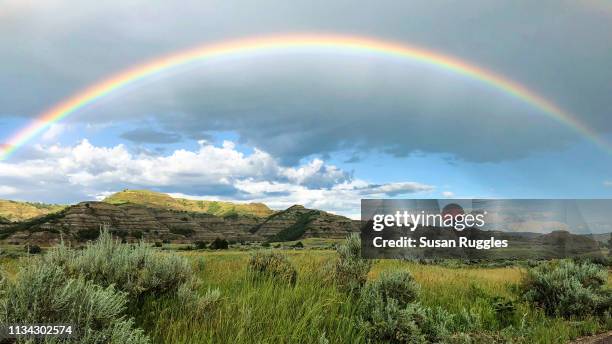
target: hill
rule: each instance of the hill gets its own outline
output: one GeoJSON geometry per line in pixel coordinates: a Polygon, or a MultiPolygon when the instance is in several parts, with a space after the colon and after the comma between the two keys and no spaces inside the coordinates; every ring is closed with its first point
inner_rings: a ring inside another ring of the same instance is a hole
{"type": "Polygon", "coordinates": [[[28,220],[37,217],[60,211],[66,207],[65,205],[61,205],[29,202],[22,202],[7,200],[0,200],[0,223],[8,221],[15,222],[28,220]]]}
{"type": "Polygon", "coordinates": [[[148,241],[167,241],[179,243],[199,241],[211,241],[217,238],[238,241],[285,241],[309,237],[332,238],[344,238],[350,231],[359,231],[359,222],[318,210],[307,209],[301,206],[293,206],[283,211],[274,213],[266,218],[249,215],[241,215],[234,213],[224,216],[164,208],[156,205],[152,207],[127,202],[115,204],[90,201],[70,206],[59,212],[36,218],[24,222],[0,226],[0,239],[12,244],[35,243],[43,245],[57,243],[62,239],[73,242],[82,242],[96,238],[101,228],[106,227],[116,236],[129,241],[144,239],[148,241]]]}
{"type": "Polygon", "coordinates": [[[611,233],[604,233],[600,234],[582,234],[585,236],[592,238],[592,239],[605,244],[608,244],[609,240],[612,238],[611,233]]]}
{"type": "Polygon", "coordinates": [[[265,237],[269,242],[282,241],[290,241],[308,237],[322,237],[342,239],[349,233],[359,231],[359,221],[352,220],[345,217],[328,213],[323,211],[308,209],[300,205],[295,205],[283,211],[278,212],[272,215],[251,229],[250,232],[265,237]]]}
{"type": "Polygon", "coordinates": [[[237,203],[217,201],[197,200],[192,200],[180,198],[174,198],[167,194],[144,190],[123,190],[105,198],[103,202],[115,205],[128,204],[140,205],[152,208],[166,209],[199,213],[205,213],[223,217],[238,215],[248,215],[263,218],[273,215],[274,211],[261,203],[237,203]]]}

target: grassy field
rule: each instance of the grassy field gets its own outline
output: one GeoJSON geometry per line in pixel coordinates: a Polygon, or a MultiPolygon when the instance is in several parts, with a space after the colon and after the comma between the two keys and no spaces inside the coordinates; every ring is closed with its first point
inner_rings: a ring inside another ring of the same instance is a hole
{"type": "MultiPolygon", "coordinates": [[[[178,254],[188,258],[193,267],[193,271],[202,282],[197,291],[202,295],[212,289],[219,289],[223,299],[203,317],[196,317],[172,296],[149,297],[128,313],[136,315],[136,325],[146,331],[154,343],[366,343],[365,336],[355,320],[357,306],[354,298],[338,290],[330,276],[330,264],[336,257],[335,250],[311,248],[298,250],[282,249],[273,250],[286,255],[298,271],[298,280],[294,286],[278,283],[273,280],[254,281],[248,276],[247,266],[251,252],[237,249],[221,251],[166,249],[160,254],[178,254]]],[[[504,338],[502,342],[533,343],[564,343],[578,337],[602,332],[612,328],[612,323],[590,318],[577,320],[548,317],[532,306],[518,300],[516,290],[525,270],[519,267],[488,268],[478,267],[447,267],[392,260],[378,260],[373,265],[367,279],[375,279],[386,270],[407,270],[413,275],[420,286],[419,300],[426,306],[443,308],[457,318],[468,316],[477,320],[471,331],[490,333],[482,342],[487,344],[493,338],[504,338]],[[511,300],[517,309],[503,322],[492,305],[500,300],[511,300]]],[[[0,263],[6,277],[14,276],[20,265],[28,264],[30,257],[16,258],[1,258],[0,263]]],[[[323,247],[331,243],[315,241],[305,243],[323,247]]]]}
{"type": "MultiPolygon", "coordinates": [[[[203,321],[192,321],[190,316],[177,310],[170,300],[147,300],[137,321],[158,343],[326,343],[364,343],[364,337],[352,319],[355,311],[353,299],[339,291],[328,281],[326,263],[334,258],[335,252],[328,250],[281,250],[298,269],[299,279],[294,287],[266,282],[253,283],[248,277],[246,269],[249,253],[236,251],[214,252],[191,252],[183,254],[190,259],[204,283],[201,287],[202,293],[211,288],[220,288],[224,300],[211,316],[203,321]]],[[[375,262],[368,278],[376,278],[383,270],[408,269],[421,286],[421,297],[425,305],[440,306],[455,314],[467,311],[478,314],[482,322],[481,327],[493,331],[504,331],[489,307],[490,300],[496,296],[514,298],[514,291],[523,273],[520,268],[449,268],[390,260],[375,262]]],[[[576,337],[603,331],[605,326],[592,319],[576,321],[545,317],[542,313],[525,304],[520,304],[510,327],[504,330],[523,334],[526,342],[549,343],[564,343],[576,337]]]]}

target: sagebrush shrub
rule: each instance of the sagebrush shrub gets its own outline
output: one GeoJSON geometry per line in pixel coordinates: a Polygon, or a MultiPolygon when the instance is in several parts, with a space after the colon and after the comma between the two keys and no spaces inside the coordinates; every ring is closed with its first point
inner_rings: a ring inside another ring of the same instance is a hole
{"type": "Polygon", "coordinates": [[[375,307],[364,311],[360,320],[360,326],[364,331],[369,339],[376,342],[387,343],[427,343],[427,339],[417,324],[424,320],[424,315],[417,309],[411,305],[407,308],[400,308],[395,300],[390,300],[384,303],[380,297],[374,302],[375,307]]]}
{"type": "Polygon", "coordinates": [[[194,317],[202,316],[208,314],[218,306],[221,300],[221,292],[217,289],[210,289],[203,295],[199,295],[193,291],[200,288],[200,281],[192,278],[189,282],[185,283],[178,288],[176,295],[177,303],[181,306],[181,310],[190,314],[194,317]]]}
{"type": "Polygon", "coordinates": [[[371,340],[376,341],[394,343],[428,343],[437,342],[448,336],[448,329],[452,321],[452,316],[440,308],[432,309],[422,306],[417,301],[419,288],[409,271],[392,271],[382,273],[378,280],[367,282],[360,292],[358,313],[360,326],[371,340]]]}
{"type": "Polygon", "coordinates": [[[433,309],[423,306],[418,303],[412,303],[408,304],[404,307],[400,307],[395,299],[390,299],[385,303],[379,295],[376,295],[376,301],[369,304],[374,307],[368,309],[362,308],[360,313],[359,324],[369,339],[374,342],[411,344],[422,343],[439,343],[449,336],[448,326],[452,321],[452,315],[440,308],[433,309]]]}
{"type": "MultiPolygon", "coordinates": [[[[117,343],[140,344],[149,343],[148,339],[140,329],[134,329],[133,320],[125,316],[127,294],[115,290],[113,286],[103,287],[81,278],[67,278],[63,270],[58,266],[41,263],[35,263],[22,268],[14,280],[3,282],[1,287],[0,308],[0,323],[35,324],[73,324],[73,337],[60,340],[65,343],[117,343]]],[[[45,342],[52,342],[56,339],[48,337],[45,342]]]]}
{"type": "Polygon", "coordinates": [[[297,279],[297,271],[285,256],[281,254],[269,251],[259,251],[252,254],[248,263],[248,270],[252,277],[256,279],[261,277],[272,278],[294,285],[297,279]]]}
{"type": "Polygon", "coordinates": [[[519,337],[514,337],[506,335],[502,333],[496,332],[484,331],[480,331],[471,333],[458,333],[451,336],[446,339],[445,343],[452,344],[509,344],[507,343],[516,344],[525,344],[530,343],[519,337]]]}
{"type": "Polygon", "coordinates": [[[118,289],[126,292],[131,296],[137,298],[149,295],[158,295],[175,291],[192,277],[192,269],[187,259],[176,255],[161,254],[143,242],[132,245],[122,244],[112,238],[111,234],[107,231],[103,231],[95,242],[89,244],[82,250],[72,250],[63,245],[53,248],[45,257],[45,264],[60,266],[69,277],[82,277],[102,286],[114,285],[118,289]]]}
{"type": "Polygon", "coordinates": [[[524,298],[542,308],[546,314],[566,317],[599,314],[610,311],[610,307],[612,295],[606,287],[608,274],[605,268],[591,263],[577,263],[567,260],[542,264],[529,270],[522,282],[521,289],[524,298]]]}
{"type": "Polygon", "coordinates": [[[367,288],[372,288],[376,292],[380,294],[384,301],[391,299],[395,299],[400,307],[404,307],[408,304],[417,300],[419,289],[418,285],[411,274],[408,271],[402,270],[383,271],[378,279],[371,282],[366,285],[367,288]]]}
{"type": "Polygon", "coordinates": [[[361,257],[361,242],[358,234],[353,233],[341,244],[337,248],[338,257],[334,266],[334,278],[337,285],[341,290],[353,293],[358,293],[367,280],[367,275],[371,267],[371,261],[361,257]]]}

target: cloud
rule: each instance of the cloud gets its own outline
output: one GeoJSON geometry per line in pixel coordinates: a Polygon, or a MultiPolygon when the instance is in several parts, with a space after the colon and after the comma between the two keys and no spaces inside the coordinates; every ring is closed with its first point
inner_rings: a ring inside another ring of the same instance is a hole
{"type": "Polygon", "coordinates": [[[362,180],[357,179],[350,182],[345,182],[326,189],[311,189],[300,185],[281,183],[273,183],[265,181],[259,182],[248,180],[237,182],[236,187],[251,196],[253,201],[263,202],[275,208],[285,208],[294,204],[305,204],[310,207],[334,212],[355,218],[359,218],[360,200],[364,198],[383,198],[433,191],[433,186],[416,183],[392,183],[381,185],[372,185],[362,180]],[[268,192],[286,192],[285,196],[267,197],[268,192]]]}
{"type": "Polygon", "coordinates": [[[0,195],[4,197],[9,196],[11,196],[17,194],[18,190],[17,188],[10,186],[0,185],[0,195]]]}
{"type": "MultiPolygon", "coordinates": [[[[42,6],[10,0],[0,22],[0,46],[21,48],[4,50],[0,74],[0,88],[12,90],[0,94],[0,116],[20,116],[31,117],[87,85],[143,61],[192,46],[238,37],[288,32],[339,32],[401,41],[452,55],[516,80],[550,99],[599,133],[610,133],[612,58],[611,21],[580,2],[532,2],[527,5],[481,0],[466,2],[443,1],[442,5],[423,0],[407,2],[357,2],[348,11],[343,2],[313,1],[242,3],[239,12],[230,2],[185,0],[180,3],[137,0],[127,3],[115,1],[93,2],[47,1],[42,6]],[[108,36],[119,36],[121,40],[108,40],[108,36]],[[410,13],[413,20],[406,20],[404,13],[410,13]]],[[[491,87],[438,68],[377,55],[336,52],[332,56],[310,52],[306,54],[276,54],[272,56],[242,56],[186,66],[147,79],[103,99],[69,119],[73,121],[101,122],[156,118],[169,141],[179,136],[198,138],[210,130],[234,130],[242,141],[260,148],[291,165],[312,154],[327,154],[343,149],[384,151],[400,157],[417,153],[445,154],[468,161],[487,162],[519,159],[535,152],[560,151],[582,138],[535,109],[491,87]]]]}
{"type": "Polygon", "coordinates": [[[52,141],[57,139],[61,134],[65,132],[66,128],[66,125],[59,123],[54,123],[43,133],[41,138],[45,141],[52,141]]]}
{"type": "Polygon", "coordinates": [[[609,181],[607,180],[603,182],[603,185],[606,187],[612,187],[612,181],[609,181]]]}
{"type": "MultiPolygon", "coordinates": [[[[473,162],[496,162],[523,158],[535,152],[563,151],[578,138],[575,133],[544,115],[540,111],[491,88],[417,65],[391,62],[386,58],[378,58],[347,60],[345,56],[316,56],[307,60],[294,55],[272,56],[270,60],[259,58],[250,64],[224,63],[212,69],[204,63],[201,69],[148,84],[146,89],[130,92],[130,97],[118,97],[80,115],[73,120],[122,122],[125,118],[146,119],[164,131],[163,141],[171,141],[182,137],[197,139],[208,136],[215,132],[231,132],[237,134],[240,142],[260,148],[280,159],[283,164],[295,165],[302,159],[315,155],[328,155],[341,151],[357,156],[373,153],[388,153],[395,157],[404,157],[413,154],[438,154],[473,162]],[[466,99],[479,99],[475,103],[466,99]]],[[[158,134],[140,130],[121,135],[134,141],[155,141],[158,134]]]]}
{"type": "Polygon", "coordinates": [[[433,191],[433,186],[412,182],[376,184],[356,178],[351,174],[319,159],[314,159],[296,167],[285,167],[265,151],[255,149],[249,154],[238,151],[234,143],[228,140],[218,147],[202,140],[196,150],[178,149],[166,155],[152,155],[144,153],[133,154],[123,145],[108,147],[93,146],[87,139],[74,146],[36,146],[39,154],[32,158],[13,162],[0,162],[0,178],[15,186],[0,188],[0,194],[19,194],[20,198],[41,201],[64,202],[96,198],[97,199],[124,188],[144,188],[188,196],[194,198],[264,202],[273,207],[282,208],[295,204],[351,215],[358,213],[360,199],[367,197],[389,197],[433,191]]]}
{"type": "Polygon", "coordinates": [[[376,197],[381,195],[396,196],[419,192],[432,191],[433,187],[429,185],[425,185],[420,183],[410,182],[402,182],[398,183],[391,183],[380,185],[368,185],[361,187],[358,189],[362,195],[371,195],[376,197]]]}
{"type": "Polygon", "coordinates": [[[290,181],[296,184],[304,185],[313,188],[328,188],[338,184],[352,179],[352,174],[345,171],[341,170],[334,166],[326,165],[321,159],[314,159],[305,165],[297,168],[287,168],[283,170],[282,174],[290,181]]]}
{"type": "Polygon", "coordinates": [[[170,133],[158,131],[146,128],[137,128],[123,133],[120,136],[120,137],[133,142],[138,143],[158,143],[156,144],[175,143],[181,141],[181,136],[175,133],[170,133]]]}
{"type": "Polygon", "coordinates": [[[442,194],[443,197],[448,198],[452,198],[456,195],[453,192],[449,191],[443,191],[442,194]]]}

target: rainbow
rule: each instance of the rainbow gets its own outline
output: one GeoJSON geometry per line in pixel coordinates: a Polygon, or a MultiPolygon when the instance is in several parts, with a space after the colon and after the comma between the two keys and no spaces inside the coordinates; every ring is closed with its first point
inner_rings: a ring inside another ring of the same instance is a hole
{"type": "Polygon", "coordinates": [[[157,73],[192,62],[222,57],[265,53],[269,54],[305,50],[310,51],[354,53],[376,54],[410,60],[448,71],[485,83],[510,96],[520,100],[540,110],[540,112],[572,128],[599,145],[609,150],[609,145],[590,129],[579,122],[576,118],[553,103],[524,86],[507,78],[453,57],[410,45],[365,37],[319,34],[292,34],[227,41],[216,44],[205,45],[157,58],[114,75],[75,94],[42,113],[38,118],[6,140],[4,145],[0,146],[0,160],[4,160],[13,152],[54,124],[101,98],[130,84],[157,73]]]}

